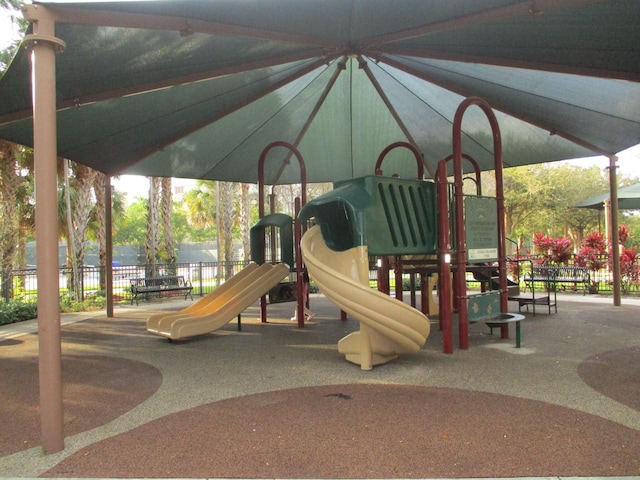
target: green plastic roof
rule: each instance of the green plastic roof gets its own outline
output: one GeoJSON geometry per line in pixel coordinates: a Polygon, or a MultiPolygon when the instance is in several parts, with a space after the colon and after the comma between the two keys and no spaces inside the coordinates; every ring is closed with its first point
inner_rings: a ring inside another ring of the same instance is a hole
{"type": "MultiPolygon", "coordinates": [[[[640,210],[640,182],[617,190],[618,206],[619,209],[634,210],[640,210]]],[[[598,195],[582,201],[574,205],[577,207],[584,208],[588,208],[600,210],[604,210],[604,202],[611,197],[609,193],[604,194],[598,195]]]]}
{"type": "MultiPolygon", "coordinates": [[[[640,3],[636,0],[472,0],[242,0],[169,0],[121,2],[38,2],[26,12],[30,19],[52,14],[56,20],[56,36],[66,43],[65,51],[57,55],[58,154],[112,175],[129,174],[257,182],[257,162],[264,147],[277,140],[297,145],[305,160],[308,182],[332,181],[372,174],[377,157],[386,146],[396,141],[411,141],[423,154],[429,177],[439,161],[452,153],[451,130],[456,109],[465,96],[482,96],[496,111],[501,129],[505,167],[619,152],[640,142],[640,3]]],[[[29,51],[21,49],[0,81],[0,137],[30,146],[32,141],[29,51]]],[[[483,170],[493,169],[492,140],[486,116],[477,108],[469,109],[463,119],[463,151],[476,159],[483,170]]],[[[289,151],[273,148],[266,162],[267,183],[299,182],[297,162],[288,162],[289,151]]],[[[395,149],[383,164],[384,173],[415,178],[415,160],[409,150],[395,149]]]]}

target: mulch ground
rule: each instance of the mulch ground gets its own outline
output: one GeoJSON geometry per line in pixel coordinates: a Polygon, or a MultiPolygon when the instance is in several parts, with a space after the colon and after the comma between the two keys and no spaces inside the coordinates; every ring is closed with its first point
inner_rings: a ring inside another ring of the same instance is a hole
{"type": "MultiPolygon", "coordinates": [[[[118,358],[92,355],[74,356],[64,355],[63,360],[63,373],[64,423],[65,435],[71,435],[103,425],[125,413],[152,395],[160,386],[162,379],[160,372],[154,367],[144,363],[118,358]]],[[[0,457],[36,446],[40,445],[39,395],[38,382],[38,359],[34,355],[21,358],[2,358],[0,362],[0,390],[2,394],[2,404],[0,410],[0,457]]]]}
{"type": "Polygon", "coordinates": [[[359,384],[312,387],[253,395],[212,403],[163,418],[82,449],[47,472],[46,477],[199,477],[272,478],[426,478],[544,476],[603,476],[640,474],[640,432],[591,415],[541,402],[499,395],[453,389],[390,385],[359,384]]]}
{"type": "Polygon", "coordinates": [[[583,360],[578,367],[578,374],[587,385],[605,395],[640,412],[640,346],[604,352],[583,360]]]}

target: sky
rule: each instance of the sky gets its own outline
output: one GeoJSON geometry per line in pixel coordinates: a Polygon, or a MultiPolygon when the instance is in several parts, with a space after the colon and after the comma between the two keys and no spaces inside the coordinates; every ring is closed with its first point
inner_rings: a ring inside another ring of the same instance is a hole
{"type": "MultiPolygon", "coordinates": [[[[146,197],[148,193],[148,182],[145,177],[129,176],[121,176],[119,180],[114,179],[113,184],[118,190],[127,193],[128,199],[134,200],[136,196],[146,197]]],[[[619,173],[629,176],[640,178],[640,144],[618,153],[618,161],[619,173]]],[[[16,14],[0,8],[0,49],[6,48],[17,34],[13,28],[12,23],[12,15],[16,14]]],[[[595,165],[602,169],[609,167],[609,159],[605,157],[594,157],[592,158],[571,160],[565,162],[586,167],[595,165]]],[[[193,182],[177,180],[173,183],[184,184],[186,189],[190,188],[193,182]]]]}
{"type": "Polygon", "coordinates": [[[10,45],[13,39],[19,37],[16,31],[13,27],[12,17],[16,14],[4,9],[0,9],[0,49],[3,49],[10,45]]]}

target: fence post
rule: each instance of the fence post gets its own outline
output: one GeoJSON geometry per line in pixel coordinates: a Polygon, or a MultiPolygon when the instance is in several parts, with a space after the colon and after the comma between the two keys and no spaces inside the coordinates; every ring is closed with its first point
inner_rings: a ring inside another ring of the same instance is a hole
{"type": "Polygon", "coordinates": [[[80,269],[80,280],[79,278],[80,284],[80,293],[81,299],[80,297],[80,302],[84,302],[85,298],[85,284],[84,280],[85,276],[85,266],[81,264],[80,269]]]}
{"type": "Polygon", "coordinates": [[[6,277],[4,274],[6,272],[2,272],[0,279],[0,283],[2,286],[2,295],[6,303],[10,303],[9,302],[12,296],[13,276],[10,271],[6,277]]]}

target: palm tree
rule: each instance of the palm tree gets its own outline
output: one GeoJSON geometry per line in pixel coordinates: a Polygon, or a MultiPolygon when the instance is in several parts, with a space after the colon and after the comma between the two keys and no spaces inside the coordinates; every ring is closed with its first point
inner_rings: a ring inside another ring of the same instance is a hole
{"type": "Polygon", "coordinates": [[[230,182],[220,182],[220,199],[221,215],[220,232],[222,236],[222,241],[224,253],[225,269],[225,280],[228,280],[233,274],[233,230],[235,221],[235,200],[234,196],[235,184],[230,182]]]}
{"type": "Polygon", "coordinates": [[[158,231],[159,221],[159,210],[160,178],[155,177],[151,177],[149,184],[149,193],[147,205],[147,230],[145,250],[146,256],[146,269],[145,276],[150,277],[155,276],[157,272],[159,237],[158,231]]]}
{"type": "Polygon", "coordinates": [[[216,217],[215,213],[216,203],[216,187],[214,182],[203,180],[199,180],[196,187],[185,194],[183,201],[186,208],[188,224],[195,229],[213,229],[216,225],[216,217]]]}
{"type": "MultiPolygon", "coordinates": [[[[90,233],[97,242],[99,247],[99,265],[101,266],[100,273],[99,287],[101,291],[105,291],[106,285],[105,269],[107,268],[106,261],[107,248],[106,241],[105,215],[107,203],[105,187],[106,177],[103,173],[96,171],[93,183],[93,190],[95,198],[95,206],[92,210],[90,229],[90,233]]],[[[124,213],[124,195],[112,189],[111,207],[112,213],[112,222],[116,223],[118,219],[122,217],[124,213]]]]}
{"type": "Polygon", "coordinates": [[[251,255],[250,248],[250,223],[251,219],[250,215],[251,211],[250,193],[250,185],[242,182],[241,187],[240,203],[239,214],[239,223],[242,246],[243,260],[249,260],[251,255]]]}
{"type": "Polygon", "coordinates": [[[172,192],[172,180],[169,176],[161,179],[161,187],[159,213],[162,229],[162,238],[160,244],[160,249],[159,256],[167,265],[168,270],[171,274],[175,274],[176,263],[175,248],[175,244],[172,226],[172,211],[173,207],[172,192]]]}
{"type": "Polygon", "coordinates": [[[86,249],[87,234],[92,216],[94,203],[92,198],[93,190],[92,190],[97,172],[87,166],[64,160],[64,185],[61,194],[64,200],[59,203],[59,221],[61,225],[61,232],[64,232],[67,239],[67,263],[71,265],[70,290],[76,300],[81,300],[83,291],[82,286],[82,268],[84,264],[86,249]]]}
{"type": "Polygon", "coordinates": [[[1,290],[3,298],[8,300],[11,296],[11,274],[18,250],[18,239],[20,216],[19,202],[16,201],[23,180],[19,173],[17,158],[18,145],[0,139],[0,262],[0,273],[2,281],[1,290]]]}
{"type": "MultiPolygon", "coordinates": [[[[218,192],[217,186],[219,182],[215,182],[204,180],[199,180],[195,188],[188,191],[182,200],[186,210],[187,221],[193,230],[210,230],[217,238],[216,260],[220,263],[220,244],[218,232],[218,192]]],[[[220,269],[216,269],[216,284],[220,285],[220,269]]]]}
{"type": "MultiPolygon", "coordinates": [[[[23,7],[25,2],[22,0],[0,0],[0,9],[2,9],[2,14],[7,15],[11,18],[13,25],[21,32],[26,32],[29,23],[19,15],[19,10],[23,7]]],[[[18,48],[19,44],[18,40],[13,40],[12,44],[0,52],[0,77],[1,77],[18,48]]]]}

